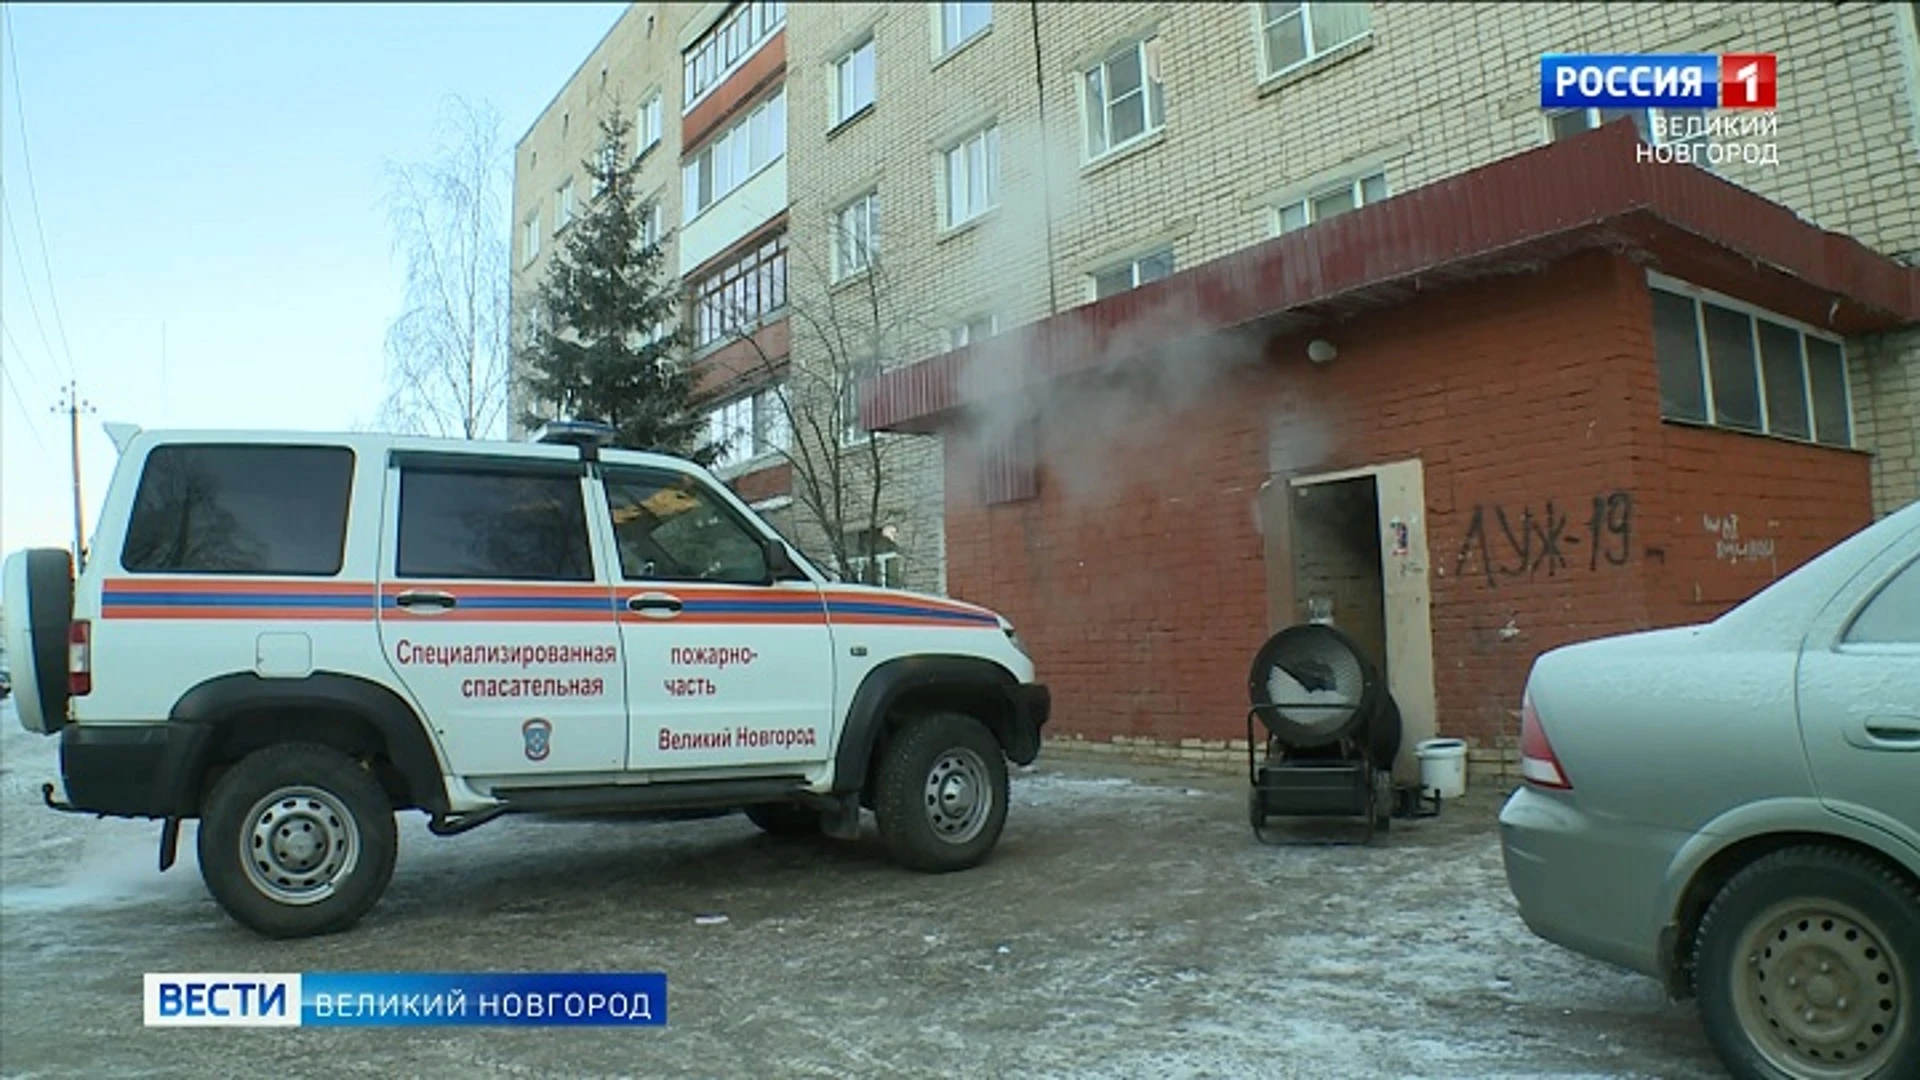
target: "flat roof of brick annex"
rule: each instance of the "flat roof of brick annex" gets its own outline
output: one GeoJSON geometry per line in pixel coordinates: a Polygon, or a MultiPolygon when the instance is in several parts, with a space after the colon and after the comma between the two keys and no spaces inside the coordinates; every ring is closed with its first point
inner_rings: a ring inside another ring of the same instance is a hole
{"type": "Polygon", "coordinates": [[[1870,250],[1852,237],[1820,229],[1788,209],[1695,166],[1636,161],[1637,132],[1623,119],[1588,133],[1526,151],[1255,245],[1132,290],[1007,331],[984,342],[937,355],[880,375],[862,392],[861,414],[874,430],[933,432],[947,425],[986,386],[999,392],[1095,367],[1120,356],[1141,356],[1190,336],[1260,323],[1272,334],[1304,330],[1362,310],[1396,304],[1459,281],[1533,270],[1579,251],[1598,248],[1627,253],[1654,269],[1749,300],[1802,322],[1849,336],[1920,323],[1920,270],[1870,250]],[[1006,358],[1024,368],[980,374],[967,370],[977,355],[984,363],[1006,358]]]}

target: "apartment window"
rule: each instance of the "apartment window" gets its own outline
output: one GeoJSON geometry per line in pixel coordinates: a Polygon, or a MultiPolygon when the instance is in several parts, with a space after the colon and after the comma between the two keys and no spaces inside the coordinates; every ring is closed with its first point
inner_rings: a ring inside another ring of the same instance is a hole
{"type": "Polygon", "coordinates": [[[591,197],[595,202],[605,193],[607,186],[606,178],[618,165],[616,148],[612,140],[606,140],[601,145],[595,156],[591,177],[591,197]]]}
{"type": "Polygon", "coordinates": [[[554,230],[556,235],[571,224],[575,216],[575,202],[574,181],[570,178],[557,189],[555,195],[555,211],[554,230]]]}
{"type": "Polygon", "coordinates": [[[696,281],[693,286],[694,346],[701,348],[751,330],[785,307],[787,299],[787,267],[786,236],[782,234],[752,249],[733,262],[696,281]]]}
{"type": "Polygon", "coordinates": [[[1170,247],[1131,260],[1092,275],[1094,298],[1096,301],[1172,275],[1174,268],[1174,253],[1170,247]]]}
{"type": "Polygon", "coordinates": [[[831,267],[833,280],[837,282],[869,269],[877,257],[880,238],[879,203],[877,191],[870,191],[841,208],[835,215],[835,233],[831,267]]]}
{"type": "Polygon", "coordinates": [[[1276,207],[1274,229],[1276,235],[1293,231],[1362,206],[1378,202],[1389,196],[1384,173],[1374,173],[1328,186],[1302,199],[1276,207]]]}
{"type": "Polygon", "coordinates": [[[1164,122],[1164,93],[1159,77],[1159,48],[1157,39],[1146,39],[1125,46],[1085,73],[1084,80],[1088,157],[1096,158],[1160,130],[1164,122]]]}
{"type": "Polygon", "coordinates": [[[841,442],[844,447],[855,447],[865,443],[870,433],[861,419],[860,398],[863,387],[880,373],[880,365],[876,362],[869,360],[854,363],[848,370],[840,386],[841,432],[841,442]]]}
{"type": "Polygon", "coordinates": [[[721,21],[683,55],[685,108],[690,109],[737,68],[769,38],[784,25],[786,3],[755,0],[736,5],[721,21]]]}
{"type": "Polygon", "coordinates": [[[791,443],[791,429],[784,404],[785,384],[781,383],[736,398],[708,412],[708,436],[711,443],[721,449],[714,467],[723,468],[739,465],[787,450],[791,443]]]}
{"type": "Polygon", "coordinates": [[[941,33],[940,37],[942,54],[950,53],[984,32],[991,24],[991,3],[981,0],[974,2],[945,2],[940,4],[941,33]]]}
{"type": "Polygon", "coordinates": [[[948,329],[947,336],[949,349],[955,349],[976,343],[994,335],[998,332],[997,316],[993,314],[987,314],[970,318],[948,329]]]}
{"type": "Polygon", "coordinates": [[[976,133],[950,149],[945,153],[946,189],[946,225],[954,227],[980,216],[998,205],[999,135],[996,125],[976,133]]]}
{"type": "Polygon", "coordinates": [[[874,104],[876,93],[875,42],[871,37],[836,61],[832,100],[832,125],[837,126],[852,118],[874,104]]]}
{"type": "Polygon", "coordinates": [[[1371,28],[1369,3],[1360,2],[1321,2],[1317,0],[1301,0],[1290,3],[1262,3],[1260,7],[1265,71],[1269,78],[1284,73],[1367,35],[1371,28]]]}
{"type": "Polygon", "coordinates": [[[1642,108],[1627,109],[1586,107],[1550,110],[1547,115],[1550,139],[1556,141],[1577,135],[1624,117],[1632,120],[1642,140],[1652,145],[1691,145],[1699,151],[1692,160],[1704,167],[1707,163],[1705,148],[1709,142],[1703,127],[1697,131],[1685,124],[1686,120],[1705,116],[1707,110],[1642,108]],[[1683,130],[1689,132],[1685,138],[1675,134],[1683,130]]]}
{"type": "Polygon", "coordinates": [[[851,530],[845,537],[847,568],[854,582],[889,588],[899,588],[903,579],[901,557],[897,544],[878,530],[851,530]]]}
{"type": "Polygon", "coordinates": [[[642,212],[641,231],[641,241],[644,246],[651,247],[659,244],[663,234],[662,221],[663,213],[659,199],[655,197],[645,207],[642,212]]]}
{"type": "Polygon", "coordinates": [[[522,243],[522,266],[529,265],[539,256],[541,238],[541,224],[539,211],[535,210],[523,224],[522,243]]]}
{"type": "Polygon", "coordinates": [[[635,132],[636,147],[635,156],[643,155],[661,140],[663,126],[663,102],[659,92],[655,92],[640,104],[637,114],[635,132]]]}
{"type": "Polygon", "coordinates": [[[1807,332],[1765,312],[1733,302],[1655,286],[1652,291],[1655,353],[1658,365],[1662,415],[1666,418],[1841,447],[1852,446],[1851,407],[1844,351],[1839,341],[1807,332]]]}
{"type": "Polygon", "coordinates": [[[683,167],[684,193],[684,221],[689,222],[784,155],[786,147],[785,93],[784,88],[708,144],[683,167]]]}

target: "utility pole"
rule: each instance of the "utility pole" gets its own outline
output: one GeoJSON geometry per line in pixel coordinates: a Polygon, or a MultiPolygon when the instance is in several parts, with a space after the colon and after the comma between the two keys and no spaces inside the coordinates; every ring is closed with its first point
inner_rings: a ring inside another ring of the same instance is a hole
{"type": "Polygon", "coordinates": [[[79,397],[76,382],[71,381],[62,391],[62,399],[53,410],[55,414],[64,412],[69,418],[72,474],[72,499],[74,534],[74,562],[76,574],[83,566],[85,553],[84,547],[83,508],[81,481],[80,433],[80,415],[96,411],[92,405],[79,397]]]}

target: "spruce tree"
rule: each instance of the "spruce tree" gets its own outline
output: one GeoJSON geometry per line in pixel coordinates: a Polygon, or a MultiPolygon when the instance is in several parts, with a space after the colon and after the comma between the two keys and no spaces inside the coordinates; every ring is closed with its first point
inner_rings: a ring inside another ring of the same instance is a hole
{"type": "Polygon", "coordinates": [[[672,453],[708,464],[720,449],[707,444],[704,418],[692,408],[693,379],[683,359],[685,335],[676,318],[678,282],[665,276],[664,255],[657,238],[648,243],[644,225],[654,209],[636,188],[637,162],[628,155],[632,126],[617,108],[599,122],[603,150],[582,165],[598,193],[574,221],[539,288],[536,304],[542,315],[520,353],[521,380],[531,406],[522,421],[532,429],[554,417],[536,410],[556,407],[561,418],[603,420],[616,430],[616,446],[672,453]]]}

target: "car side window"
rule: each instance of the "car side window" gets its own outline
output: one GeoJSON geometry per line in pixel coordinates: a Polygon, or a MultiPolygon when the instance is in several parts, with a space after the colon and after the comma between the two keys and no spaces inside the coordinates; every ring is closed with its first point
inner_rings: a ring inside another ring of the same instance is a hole
{"type": "Polygon", "coordinates": [[[581,477],[577,471],[402,466],[400,478],[396,572],[399,577],[584,582],[593,580],[594,574],[581,477]]]}
{"type": "Polygon", "coordinates": [[[654,470],[609,472],[604,486],[615,533],[622,575],[627,580],[703,581],[738,584],[766,584],[769,574],[762,540],[710,490],[690,475],[654,470]]]}
{"type": "Polygon", "coordinates": [[[130,573],[333,576],[341,572],[355,453],[347,447],[231,444],[173,444],[154,448],[145,460],[121,553],[121,566],[130,573]]]}
{"type": "Polygon", "coordinates": [[[1842,640],[1849,644],[1920,644],[1920,559],[1914,559],[1885,584],[1855,617],[1842,640]]]}

